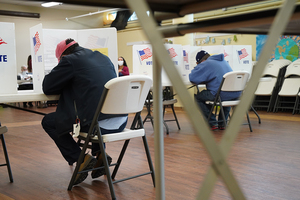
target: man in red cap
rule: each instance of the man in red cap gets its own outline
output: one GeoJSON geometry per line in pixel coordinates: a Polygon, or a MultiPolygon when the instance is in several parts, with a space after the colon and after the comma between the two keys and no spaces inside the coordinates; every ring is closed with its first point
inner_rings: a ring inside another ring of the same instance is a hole
{"type": "MultiPolygon", "coordinates": [[[[73,129],[73,124],[80,121],[81,131],[88,132],[89,128],[91,122],[106,82],[116,77],[115,69],[110,59],[106,56],[97,51],[93,51],[79,46],[77,42],[72,39],[67,39],[62,41],[57,45],[56,52],[56,57],[60,63],[43,79],[43,90],[46,95],[60,95],[59,101],[56,111],[45,116],[42,121],[43,128],[54,141],[67,162],[71,165],[78,160],[81,150],[80,148],[70,133],[73,129]]],[[[99,117],[99,124],[102,134],[106,134],[112,132],[120,132],[125,128],[127,121],[127,116],[101,114],[99,117]],[[114,127],[109,128],[108,124],[114,124],[114,127]]],[[[93,144],[92,149],[92,154],[98,158],[98,162],[92,155],[86,154],[79,170],[82,171],[103,165],[101,155],[99,144],[93,144]]],[[[74,185],[80,183],[86,179],[88,172],[77,175],[74,185]]],[[[92,178],[97,178],[105,173],[104,169],[92,171],[92,178]]],[[[113,160],[107,154],[107,156],[109,163],[113,160]]]]}

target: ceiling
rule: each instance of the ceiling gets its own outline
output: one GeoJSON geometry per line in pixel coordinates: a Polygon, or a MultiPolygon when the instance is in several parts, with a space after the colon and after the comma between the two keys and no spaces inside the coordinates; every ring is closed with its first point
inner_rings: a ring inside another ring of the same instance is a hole
{"type": "MultiPolygon", "coordinates": [[[[270,8],[270,10],[265,11],[255,11],[255,13],[243,13],[228,17],[224,16],[215,16],[215,19],[209,19],[190,24],[182,24],[175,30],[176,34],[172,33],[168,34],[169,30],[161,30],[165,36],[170,36],[183,35],[189,32],[219,32],[228,33],[261,34],[266,34],[279,8],[270,8]]],[[[152,11],[158,11],[162,13],[159,19],[170,19],[183,16],[187,14],[196,13],[213,10],[254,3],[260,4],[267,1],[255,0],[187,0],[147,0],[148,3],[152,11]]],[[[57,6],[52,8],[61,9],[80,10],[82,11],[93,12],[110,8],[127,8],[125,0],[59,0],[59,2],[63,2],[63,5],[57,6]]],[[[292,19],[288,25],[285,34],[300,35],[300,5],[298,5],[292,19]]],[[[42,1],[38,0],[0,0],[0,3],[34,6],[39,6],[43,2],[48,2],[52,0],[46,0],[42,1]]],[[[169,27],[161,27],[161,29],[166,29],[169,27]]],[[[280,2],[277,0],[272,0],[275,2],[280,2]]]]}
{"type": "MultiPolygon", "coordinates": [[[[89,6],[66,4],[62,4],[62,5],[51,7],[56,9],[73,10],[84,11],[91,12],[95,12],[99,10],[107,9],[107,8],[96,6],[89,6]]],[[[17,5],[28,6],[43,7],[40,5],[46,1],[35,1],[17,0],[0,0],[0,3],[10,4],[17,5]]],[[[1,7],[0,9],[1,11],[1,7]]]]}

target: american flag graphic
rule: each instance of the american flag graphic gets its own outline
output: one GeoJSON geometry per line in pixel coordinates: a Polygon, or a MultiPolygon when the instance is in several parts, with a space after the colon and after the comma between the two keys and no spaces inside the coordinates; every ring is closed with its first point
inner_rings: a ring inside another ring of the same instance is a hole
{"type": "Polygon", "coordinates": [[[150,49],[151,48],[145,48],[147,49],[139,50],[138,52],[140,57],[142,61],[145,59],[152,57],[152,53],[150,49]]]}
{"type": "Polygon", "coordinates": [[[171,58],[173,58],[177,56],[176,52],[175,52],[174,48],[170,48],[169,50],[168,48],[168,52],[171,58]]]}
{"type": "Polygon", "coordinates": [[[183,51],[183,58],[185,62],[188,62],[188,54],[184,49],[183,51]]]}
{"type": "Polygon", "coordinates": [[[245,48],[244,48],[239,51],[237,51],[239,57],[239,61],[240,60],[248,56],[248,53],[247,53],[245,48]]]}
{"type": "Polygon", "coordinates": [[[0,45],[2,44],[6,44],[8,43],[4,42],[2,38],[0,36],[0,45]]]}
{"type": "Polygon", "coordinates": [[[35,35],[33,38],[34,49],[35,55],[39,49],[41,44],[39,36],[39,34],[37,31],[35,35]]]}
{"type": "Polygon", "coordinates": [[[226,53],[224,49],[224,58],[228,56],[230,55],[226,53]]]}
{"type": "Polygon", "coordinates": [[[102,48],[107,46],[106,43],[107,45],[108,38],[101,38],[97,36],[91,35],[88,38],[88,39],[85,45],[86,48],[94,49],[98,48],[102,48]]]}

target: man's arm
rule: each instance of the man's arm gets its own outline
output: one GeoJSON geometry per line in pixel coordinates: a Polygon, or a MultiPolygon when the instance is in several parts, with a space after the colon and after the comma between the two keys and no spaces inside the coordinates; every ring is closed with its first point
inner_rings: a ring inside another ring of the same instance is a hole
{"type": "Polygon", "coordinates": [[[61,93],[63,89],[69,82],[73,77],[73,68],[71,64],[65,59],[62,59],[56,67],[47,75],[45,77],[43,81],[43,92],[47,95],[52,95],[61,94],[61,93]]]}
{"type": "Polygon", "coordinates": [[[209,65],[208,67],[207,62],[202,62],[202,63],[197,65],[191,72],[189,75],[189,78],[190,82],[196,85],[201,84],[206,84],[209,80],[210,75],[211,71],[209,69],[209,65]]]}

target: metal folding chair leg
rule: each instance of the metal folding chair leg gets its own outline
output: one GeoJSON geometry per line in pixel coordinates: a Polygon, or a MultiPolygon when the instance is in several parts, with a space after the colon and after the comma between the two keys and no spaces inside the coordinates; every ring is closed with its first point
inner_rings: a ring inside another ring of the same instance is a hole
{"type": "Polygon", "coordinates": [[[251,110],[254,112],[258,119],[258,123],[261,124],[261,119],[259,115],[253,107],[251,104],[251,110]]]}
{"type": "Polygon", "coordinates": [[[152,172],[151,175],[154,187],[155,187],[155,176],[154,169],[150,153],[149,148],[147,141],[147,140],[146,136],[144,136],[142,137],[145,149],[145,150],[147,157],[149,167],[151,172],[152,172]]]}
{"type": "Polygon", "coordinates": [[[251,123],[248,112],[246,114],[249,127],[250,131],[251,132],[252,132],[252,128],[251,123]]]}
{"type": "Polygon", "coordinates": [[[87,137],[86,141],[83,146],[78,160],[74,171],[68,187],[69,192],[70,191],[74,185],[74,184],[76,177],[78,174],[80,166],[83,162],[85,154],[85,152],[88,146],[90,139],[91,138],[87,137]]]}
{"type": "Polygon", "coordinates": [[[0,166],[7,166],[7,168],[9,176],[10,182],[13,182],[13,178],[11,168],[9,159],[6,146],[4,136],[2,133],[0,136],[2,142],[3,150],[5,156],[6,164],[1,164],[0,166]]]}
{"type": "Polygon", "coordinates": [[[179,130],[180,130],[180,126],[178,120],[174,109],[174,105],[171,105],[171,109],[172,109],[175,120],[177,124],[179,130]]]}
{"type": "Polygon", "coordinates": [[[298,107],[299,103],[299,97],[297,94],[296,98],[295,103],[294,105],[292,114],[294,115],[299,109],[298,107]]]}
{"type": "MultiPolygon", "coordinates": [[[[163,124],[164,124],[167,130],[167,134],[169,134],[167,124],[166,126],[166,122],[171,121],[176,121],[177,126],[180,131],[180,126],[178,120],[174,109],[174,105],[172,104],[170,105],[173,113],[174,119],[168,120],[164,120],[163,124]]],[[[163,116],[164,118],[165,108],[169,105],[164,105],[163,108],[163,116]]]]}

